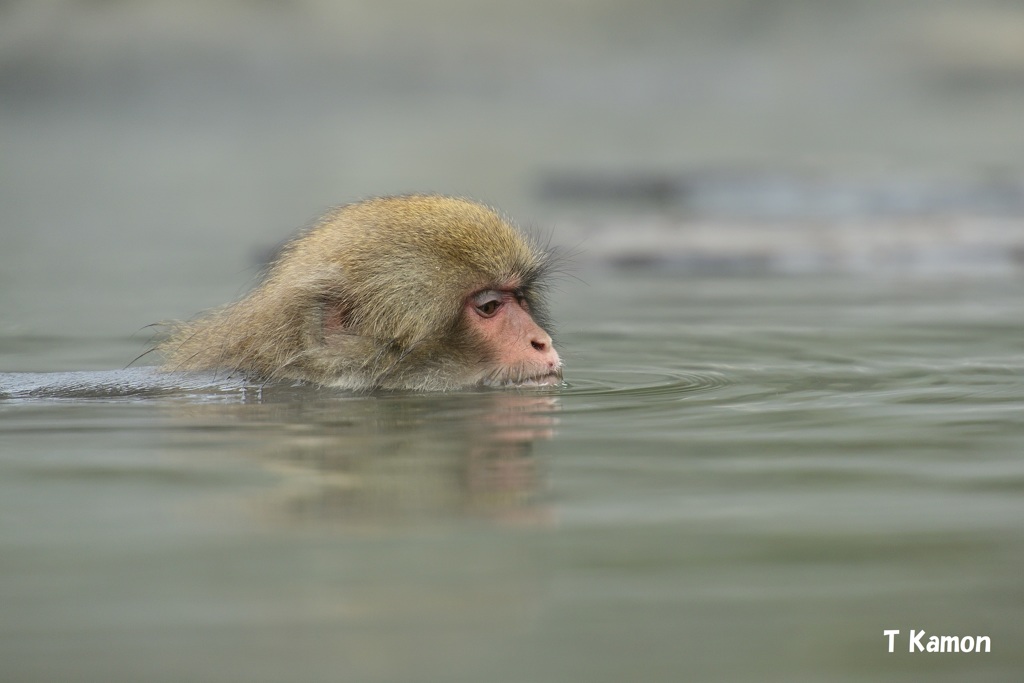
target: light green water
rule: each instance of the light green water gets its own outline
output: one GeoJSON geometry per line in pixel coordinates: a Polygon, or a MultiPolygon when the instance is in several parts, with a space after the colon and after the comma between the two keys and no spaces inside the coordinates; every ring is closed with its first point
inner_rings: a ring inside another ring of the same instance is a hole
{"type": "Polygon", "coordinates": [[[87,2],[0,2],[0,374],[22,371],[116,371],[145,349],[148,326],[235,298],[272,246],[330,206],[373,195],[433,191],[477,198],[579,254],[581,280],[565,279],[551,297],[569,386],[552,392],[357,397],[299,388],[268,387],[262,394],[193,384],[124,394],[81,391],[62,399],[0,399],[0,682],[505,683],[1021,681],[1024,670],[1024,279],[1020,278],[1024,11],[1003,0],[840,2],[713,0],[549,3],[87,2]],[[553,181],[607,177],[644,190],[646,176],[680,191],[665,203],[571,207],[544,198],[553,181]],[[991,637],[989,654],[908,654],[909,631],[991,637]],[[690,275],[596,270],[600,262],[689,271],[690,275]],[[862,276],[753,277],[751,273],[847,272],[862,276]],[[901,630],[890,655],[883,629],[901,630]]]}
{"type": "MultiPolygon", "coordinates": [[[[300,388],[267,387],[261,395],[196,390],[117,398],[7,400],[0,403],[0,676],[10,681],[923,681],[1007,681],[1024,671],[1021,566],[1024,562],[1024,281],[1009,278],[923,279],[810,277],[712,278],[596,271],[566,282],[554,296],[569,387],[555,391],[359,397],[300,388]],[[938,635],[988,635],[991,654],[906,653],[910,628],[938,635]],[[883,629],[901,629],[890,655],[883,629]]],[[[82,341],[54,339],[37,355],[69,355],[82,341]]],[[[3,352],[10,356],[25,340],[7,340],[3,352]]]]}

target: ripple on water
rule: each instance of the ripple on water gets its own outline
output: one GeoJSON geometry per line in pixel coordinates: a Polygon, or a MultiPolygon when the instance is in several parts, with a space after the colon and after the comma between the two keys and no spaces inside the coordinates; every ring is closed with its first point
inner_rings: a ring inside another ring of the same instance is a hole
{"type": "Polygon", "coordinates": [[[603,370],[589,373],[584,377],[574,377],[561,393],[572,402],[566,407],[570,410],[598,410],[611,409],[620,410],[627,407],[644,406],[651,402],[643,399],[663,401],[687,397],[695,393],[708,392],[730,385],[731,381],[724,373],[714,370],[697,370],[673,371],[642,369],[620,369],[616,370],[603,370]],[[600,399],[599,402],[576,402],[571,399],[600,399]]]}

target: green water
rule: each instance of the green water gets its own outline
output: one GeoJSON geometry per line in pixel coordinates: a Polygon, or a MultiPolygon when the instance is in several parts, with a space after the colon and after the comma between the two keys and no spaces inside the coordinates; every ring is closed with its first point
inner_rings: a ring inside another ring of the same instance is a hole
{"type": "MultiPolygon", "coordinates": [[[[353,396],[293,387],[267,387],[261,395],[197,390],[124,397],[0,401],[0,678],[12,681],[963,681],[1012,681],[1024,669],[1021,566],[1024,562],[1024,280],[1006,278],[689,277],[594,270],[562,283],[554,297],[568,386],[560,390],[421,396],[353,396]],[[992,653],[907,653],[909,631],[991,637],[992,653]],[[889,655],[883,629],[901,629],[889,655]]],[[[36,355],[103,354],[71,337],[54,339],[36,355]]],[[[25,355],[24,340],[6,340],[3,352],[25,355]]],[[[109,356],[140,341],[109,344],[109,356]]]]}
{"type": "Polygon", "coordinates": [[[59,398],[0,398],[0,682],[489,683],[1021,681],[1024,670],[1024,245],[1021,216],[1024,5],[997,0],[838,2],[715,0],[543,3],[151,2],[0,2],[0,385],[69,380],[2,373],[83,371],[85,384],[59,398]],[[568,386],[556,391],[357,397],[293,386],[254,391],[190,382],[108,390],[146,345],[151,322],[183,318],[238,297],[273,246],[331,206],[369,196],[413,192],[453,193],[490,203],[577,256],[576,272],[551,292],[568,386]],[[990,637],[990,654],[907,653],[909,632],[990,637]],[[612,178],[575,207],[550,188],[612,178]],[[648,199],[598,201],[614,181],[648,199]],[[890,655],[884,629],[901,630],[890,655]],[[610,263],[665,272],[600,269],[610,263]]]}

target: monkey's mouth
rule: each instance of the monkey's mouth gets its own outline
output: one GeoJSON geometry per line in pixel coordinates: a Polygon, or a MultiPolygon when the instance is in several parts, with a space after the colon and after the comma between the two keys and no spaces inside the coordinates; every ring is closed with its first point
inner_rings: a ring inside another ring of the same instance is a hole
{"type": "Polygon", "coordinates": [[[483,381],[484,386],[501,388],[522,387],[533,387],[556,386],[563,383],[562,373],[561,368],[537,375],[526,376],[504,377],[490,378],[483,381]]]}
{"type": "Polygon", "coordinates": [[[526,386],[553,386],[562,384],[563,380],[561,369],[559,369],[542,375],[528,379],[521,384],[526,386]]]}

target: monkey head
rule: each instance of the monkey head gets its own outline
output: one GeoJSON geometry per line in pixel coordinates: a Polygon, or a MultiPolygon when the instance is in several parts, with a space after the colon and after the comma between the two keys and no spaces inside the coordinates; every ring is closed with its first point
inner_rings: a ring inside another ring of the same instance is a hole
{"type": "Polygon", "coordinates": [[[328,212],[314,227],[288,243],[256,289],[238,302],[178,326],[160,346],[168,370],[229,370],[257,380],[292,379],[358,390],[379,389],[446,390],[469,386],[544,385],[561,383],[561,361],[552,344],[543,298],[548,256],[490,208],[465,200],[428,194],[371,199],[328,212]]]}

